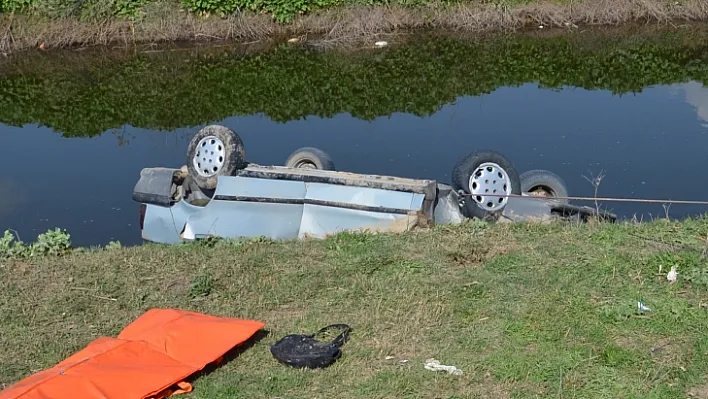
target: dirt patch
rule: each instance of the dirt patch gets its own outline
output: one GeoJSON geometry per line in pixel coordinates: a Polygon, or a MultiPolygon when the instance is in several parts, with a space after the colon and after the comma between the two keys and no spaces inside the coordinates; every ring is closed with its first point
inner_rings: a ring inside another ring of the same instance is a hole
{"type": "Polygon", "coordinates": [[[689,389],[687,394],[690,398],[701,399],[708,399],[708,384],[704,384],[690,389],[689,389]]]}
{"type": "Polygon", "coordinates": [[[691,345],[679,339],[670,339],[658,336],[652,335],[643,337],[629,336],[623,336],[615,338],[615,343],[620,347],[644,352],[651,357],[652,361],[658,364],[669,365],[673,367],[682,367],[691,362],[683,355],[687,352],[691,345]]]}
{"type": "Polygon", "coordinates": [[[304,310],[290,305],[283,305],[265,314],[263,318],[270,321],[271,327],[276,328],[287,321],[292,323],[292,320],[298,320],[302,321],[308,313],[304,310]]]}
{"type": "Polygon", "coordinates": [[[277,24],[268,16],[249,13],[239,13],[226,18],[201,18],[189,13],[181,12],[176,5],[166,2],[155,2],[146,7],[144,20],[136,24],[128,21],[111,20],[94,23],[68,19],[47,21],[37,17],[3,15],[0,19],[0,56],[24,49],[40,47],[44,49],[75,46],[106,45],[126,45],[143,43],[228,41],[249,42],[280,38],[296,37],[316,46],[341,45],[354,41],[371,40],[375,36],[411,30],[432,28],[475,33],[516,30],[528,28],[575,28],[579,26],[596,25],[613,26],[633,22],[708,21],[708,4],[703,0],[670,1],[666,0],[636,0],[620,2],[612,0],[586,0],[564,4],[545,2],[510,7],[478,2],[450,5],[434,2],[422,7],[380,6],[361,6],[330,9],[296,18],[290,25],[277,24]]]}
{"type": "Polygon", "coordinates": [[[489,381],[489,382],[484,384],[480,384],[476,386],[472,386],[471,391],[472,392],[481,396],[486,397],[500,399],[509,399],[512,397],[510,393],[510,387],[503,384],[489,381]]]}

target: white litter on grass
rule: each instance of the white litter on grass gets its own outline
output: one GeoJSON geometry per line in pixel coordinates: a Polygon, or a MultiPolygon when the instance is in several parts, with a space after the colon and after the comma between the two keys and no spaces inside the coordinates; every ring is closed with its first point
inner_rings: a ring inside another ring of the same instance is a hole
{"type": "Polygon", "coordinates": [[[460,375],[464,372],[454,366],[442,365],[438,360],[430,358],[432,359],[427,359],[424,363],[424,369],[431,371],[444,371],[450,374],[455,375],[460,375]]]}
{"type": "Polygon", "coordinates": [[[378,47],[384,47],[388,45],[388,42],[384,41],[377,41],[376,43],[375,41],[375,46],[378,47]]]}
{"type": "MultiPolygon", "coordinates": [[[[408,363],[408,360],[406,359],[401,359],[400,361],[399,359],[397,363],[401,365],[408,363]]],[[[387,356],[384,359],[388,361],[393,360],[397,357],[393,356],[389,356],[391,355],[387,356]]]]}
{"type": "Polygon", "coordinates": [[[678,265],[677,266],[676,264],[672,266],[668,274],[667,275],[667,280],[672,283],[677,281],[677,275],[678,274],[676,270],[678,265]]]}
{"type": "Polygon", "coordinates": [[[643,304],[643,302],[639,301],[638,304],[638,309],[641,311],[651,311],[651,308],[648,307],[643,304]]]}

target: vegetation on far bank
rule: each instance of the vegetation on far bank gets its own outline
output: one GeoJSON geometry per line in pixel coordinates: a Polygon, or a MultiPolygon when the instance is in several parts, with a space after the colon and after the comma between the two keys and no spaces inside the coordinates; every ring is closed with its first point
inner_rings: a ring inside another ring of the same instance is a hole
{"type": "Polygon", "coordinates": [[[588,398],[705,398],[708,391],[708,263],[708,218],[681,221],[660,220],[642,224],[518,224],[488,225],[471,221],[459,226],[438,226],[432,230],[395,234],[340,234],[327,239],[278,242],[263,240],[208,240],[201,243],[172,246],[153,245],[76,251],[30,256],[8,255],[4,244],[0,244],[0,348],[4,348],[0,388],[54,364],[103,335],[113,336],[149,308],[172,307],[219,315],[266,321],[268,336],[214,372],[196,379],[192,398],[300,398],[443,397],[528,398],[565,397],[588,398]],[[340,360],[329,369],[313,372],[293,370],[275,362],[267,346],[286,334],[313,332],[327,324],[344,322],[355,328],[340,360]],[[431,357],[463,370],[463,376],[436,374],[423,368],[423,361],[431,357]],[[667,281],[667,272],[677,264],[677,282],[667,281]],[[637,302],[641,302],[652,311],[640,311],[637,302]]]}
{"type": "Polygon", "coordinates": [[[667,31],[644,35],[600,36],[570,34],[548,37],[528,36],[477,41],[449,36],[417,36],[391,48],[357,51],[324,51],[306,46],[283,45],[266,52],[243,53],[228,47],[187,51],[145,52],[104,52],[91,56],[85,52],[18,57],[0,65],[0,122],[15,126],[32,123],[48,126],[68,137],[92,136],[127,124],[142,128],[166,130],[215,122],[234,115],[264,114],[275,121],[284,122],[309,116],[330,117],[344,112],[367,121],[399,111],[421,116],[431,114],[460,96],[490,93],[500,87],[536,82],[545,88],[575,87],[610,90],[614,93],[639,92],[647,86],[690,81],[708,82],[708,32],[702,31],[667,31]]]}
{"type": "Polygon", "coordinates": [[[586,25],[615,25],[633,22],[681,23],[708,20],[708,8],[703,0],[655,0],[633,1],[599,0],[315,0],[0,0],[0,55],[38,46],[45,48],[116,43],[124,44],[172,41],[239,40],[262,40],[281,35],[323,35],[330,39],[348,39],[421,28],[433,28],[472,32],[510,30],[539,26],[569,28],[586,25]]]}

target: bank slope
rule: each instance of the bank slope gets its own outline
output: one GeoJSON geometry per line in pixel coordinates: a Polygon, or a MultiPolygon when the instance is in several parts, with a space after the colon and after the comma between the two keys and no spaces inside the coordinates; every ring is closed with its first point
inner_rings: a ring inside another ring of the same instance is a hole
{"type": "Polygon", "coordinates": [[[423,28],[431,28],[478,33],[482,32],[561,27],[569,29],[591,25],[614,26],[629,23],[680,23],[708,20],[708,8],[703,0],[653,0],[631,1],[601,0],[508,0],[502,1],[468,0],[433,1],[419,0],[268,0],[90,0],[78,2],[70,0],[1,0],[0,5],[0,52],[6,54],[25,49],[91,45],[150,43],[177,41],[199,41],[228,40],[245,41],[264,40],[285,35],[314,35],[330,41],[355,40],[383,34],[423,28]]]}
{"type": "Polygon", "coordinates": [[[148,308],[170,307],[266,321],[270,334],[231,362],[196,381],[194,398],[289,397],[293,398],[434,397],[613,397],[680,398],[707,388],[708,267],[704,256],[708,219],[640,224],[540,225],[527,224],[486,226],[474,223],[402,235],[341,234],[322,241],[271,242],[262,240],[209,242],[202,245],[152,246],[77,252],[61,257],[41,257],[21,261],[3,260],[0,266],[0,315],[0,347],[5,348],[0,384],[9,384],[37,370],[51,366],[100,335],[114,335],[148,308]],[[269,354],[268,345],[286,334],[313,332],[327,324],[345,322],[355,329],[340,361],[327,371],[299,372],[278,364],[269,354]],[[429,357],[464,370],[461,376],[436,375],[422,366],[429,357]],[[667,282],[666,273],[676,263],[679,275],[676,283],[667,282]],[[638,311],[638,300],[652,309],[649,313],[638,311]]]}

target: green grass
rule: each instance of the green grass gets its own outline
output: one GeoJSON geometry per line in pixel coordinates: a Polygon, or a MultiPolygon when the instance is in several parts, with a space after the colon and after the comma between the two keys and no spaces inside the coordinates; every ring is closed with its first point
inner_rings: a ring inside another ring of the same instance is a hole
{"type": "Polygon", "coordinates": [[[150,307],[173,307],[267,322],[268,335],[235,359],[197,380],[189,398],[525,398],[664,398],[707,397],[708,378],[708,262],[703,258],[708,232],[708,219],[697,220],[608,225],[528,224],[484,226],[472,223],[401,235],[344,234],[326,239],[276,243],[263,240],[243,242],[219,241],[200,245],[152,246],[76,252],[64,256],[2,261],[0,268],[0,347],[2,351],[1,387],[58,362],[100,335],[114,335],[150,307]],[[340,361],[330,368],[317,371],[293,370],[275,362],[267,346],[288,333],[310,333],[332,322],[352,324],[354,331],[340,361]],[[423,369],[423,362],[430,357],[464,370],[463,376],[437,374],[423,369]],[[678,264],[679,280],[671,285],[664,276],[672,264],[678,264]],[[653,310],[641,315],[636,306],[640,299],[653,310]]]}

